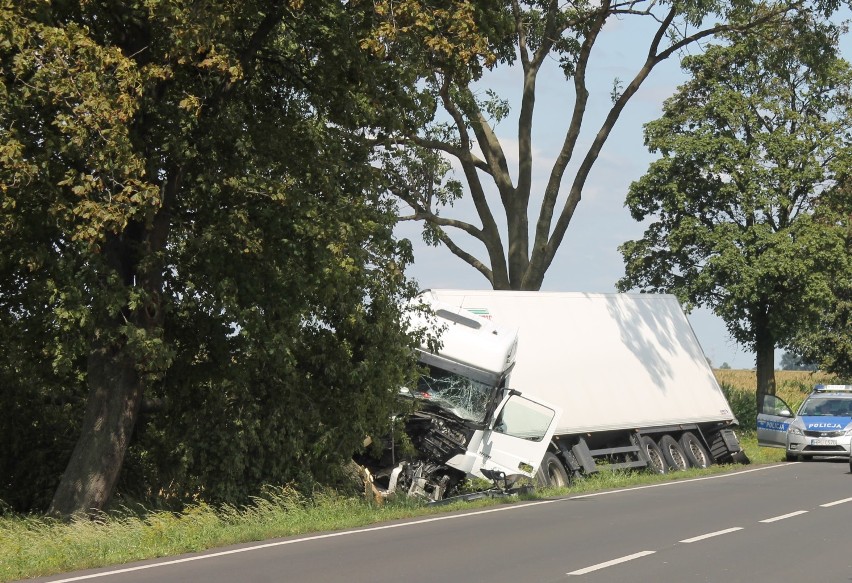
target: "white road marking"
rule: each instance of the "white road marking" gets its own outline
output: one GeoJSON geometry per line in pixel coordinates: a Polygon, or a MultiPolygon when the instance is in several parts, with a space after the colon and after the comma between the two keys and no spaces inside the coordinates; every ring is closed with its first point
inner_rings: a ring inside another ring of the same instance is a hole
{"type": "Polygon", "coordinates": [[[532,506],[555,503],[565,501],[565,498],[558,498],[477,511],[460,514],[441,516],[400,523],[363,528],[356,530],[341,531],[304,537],[295,539],[281,540],[250,546],[169,560],[131,567],[115,569],[103,572],[82,575],[69,578],[54,580],[48,583],[69,583],[119,574],[150,569],[237,554],[259,550],[337,537],[357,535],[362,533],[415,526],[427,523],[464,518],[484,514],[507,511],[532,506]]]}
{"type": "Polygon", "coordinates": [[[453,515],[436,517],[406,522],[324,534],[277,541],[223,551],[213,552],[130,567],[116,569],[49,581],[52,583],[70,583],[120,574],[215,558],[223,556],[336,537],[356,535],[367,532],[414,526],[438,521],[459,519],[477,515],[516,510],[528,507],[607,495],[651,488],[679,485],[694,482],[731,477],[763,470],[787,467],[794,464],[787,463],[704,477],[594,493],[565,498],[560,498],[505,506],[453,515]]]}
{"type": "Polygon", "coordinates": [[[568,576],[577,575],[583,575],[598,570],[626,562],[649,555],[653,554],[657,551],[642,551],[637,553],[588,567],[567,573],[568,576]]]}
{"type": "Polygon", "coordinates": [[[685,543],[692,543],[706,539],[730,533],[738,531],[743,529],[743,527],[735,527],[731,528],[701,535],[687,539],[682,540],[678,542],[685,543]]]}
{"type": "Polygon", "coordinates": [[[603,496],[631,491],[640,490],[663,487],[669,487],[689,483],[718,479],[772,469],[788,467],[803,462],[792,462],[782,464],[763,466],[746,470],[697,478],[687,479],[648,485],[598,492],[570,497],[568,500],[575,500],[603,496]]]}
{"type": "Polygon", "coordinates": [[[845,503],[852,501],[852,498],[846,498],[844,499],[843,499],[827,503],[820,505],[821,507],[826,508],[845,503]]]}
{"type": "Polygon", "coordinates": [[[778,521],[796,516],[809,512],[805,510],[801,510],[778,516],[771,518],[759,521],[761,523],[770,523],[778,521]]]}

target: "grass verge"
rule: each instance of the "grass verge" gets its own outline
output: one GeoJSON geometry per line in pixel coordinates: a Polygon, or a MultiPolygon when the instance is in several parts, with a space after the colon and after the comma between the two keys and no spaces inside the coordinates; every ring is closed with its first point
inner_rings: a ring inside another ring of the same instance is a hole
{"type": "MultiPolygon", "coordinates": [[[[228,506],[217,508],[204,505],[194,506],[179,514],[168,512],[136,512],[131,509],[101,517],[97,520],[83,520],[67,523],[34,516],[0,516],[0,581],[9,581],[200,551],[233,544],[362,526],[395,519],[410,518],[499,504],[514,503],[518,498],[487,499],[435,507],[425,506],[412,500],[398,499],[379,506],[330,492],[319,492],[309,500],[293,489],[285,487],[267,490],[250,505],[240,508],[228,506]]],[[[604,472],[576,482],[567,488],[541,490],[523,499],[537,499],[558,496],[567,496],[689,478],[732,471],[742,466],[713,466],[704,470],[690,470],[674,474],[658,475],[635,472],[604,472]]],[[[743,446],[753,463],[762,464],[783,461],[783,451],[758,447],[753,435],[740,435],[743,446]]]]}

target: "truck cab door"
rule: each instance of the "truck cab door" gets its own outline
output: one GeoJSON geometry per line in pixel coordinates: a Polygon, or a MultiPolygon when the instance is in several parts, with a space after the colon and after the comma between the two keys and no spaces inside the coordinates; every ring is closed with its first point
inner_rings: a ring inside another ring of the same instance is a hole
{"type": "Polygon", "coordinates": [[[523,396],[516,391],[511,391],[495,412],[493,422],[484,433],[479,452],[481,460],[481,468],[502,471],[507,475],[520,474],[533,478],[545,454],[561,414],[561,409],[530,397],[523,396]]]}
{"type": "Polygon", "coordinates": [[[795,417],[788,405],[781,399],[773,395],[764,395],[757,417],[757,437],[759,446],[772,447],[786,447],[786,435],[790,424],[795,417]]]}

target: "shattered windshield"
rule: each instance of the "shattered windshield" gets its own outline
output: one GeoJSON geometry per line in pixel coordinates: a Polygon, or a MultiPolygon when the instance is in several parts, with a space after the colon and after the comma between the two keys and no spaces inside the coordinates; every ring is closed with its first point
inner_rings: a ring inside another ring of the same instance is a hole
{"type": "Polygon", "coordinates": [[[486,410],[492,387],[485,383],[429,365],[429,371],[420,378],[417,389],[420,397],[427,399],[445,408],[461,418],[472,421],[481,422],[485,419],[486,410]]]}

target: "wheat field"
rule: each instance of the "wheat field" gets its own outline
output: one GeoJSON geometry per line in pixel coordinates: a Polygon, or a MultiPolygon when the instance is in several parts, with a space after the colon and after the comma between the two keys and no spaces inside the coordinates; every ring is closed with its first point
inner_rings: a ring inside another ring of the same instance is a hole
{"type": "MultiPolygon", "coordinates": [[[[714,373],[733,411],[739,422],[741,429],[745,431],[755,431],[757,411],[755,396],[756,390],[756,372],[752,370],[715,369],[714,373]]],[[[805,398],[813,389],[816,384],[830,384],[839,382],[835,377],[819,372],[797,371],[775,371],[776,389],[776,395],[785,401],[792,411],[796,411],[805,398]]]]}
{"type": "MultiPolygon", "coordinates": [[[[811,392],[816,384],[828,384],[838,382],[833,376],[821,372],[795,371],[788,371],[776,370],[775,374],[776,386],[776,394],[792,406],[797,405],[811,392]]],[[[756,389],[756,372],[752,370],[714,369],[715,376],[720,385],[726,385],[731,388],[754,393],[756,389]]]]}

